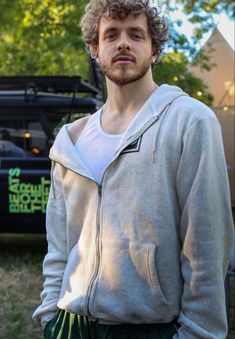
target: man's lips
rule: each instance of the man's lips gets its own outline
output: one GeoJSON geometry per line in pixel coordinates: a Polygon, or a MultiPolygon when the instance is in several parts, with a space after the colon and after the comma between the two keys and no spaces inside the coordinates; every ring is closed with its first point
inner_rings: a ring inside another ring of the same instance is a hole
{"type": "Polygon", "coordinates": [[[119,56],[115,58],[114,58],[113,62],[123,64],[127,63],[131,63],[135,62],[135,59],[133,57],[123,56],[119,56]]]}

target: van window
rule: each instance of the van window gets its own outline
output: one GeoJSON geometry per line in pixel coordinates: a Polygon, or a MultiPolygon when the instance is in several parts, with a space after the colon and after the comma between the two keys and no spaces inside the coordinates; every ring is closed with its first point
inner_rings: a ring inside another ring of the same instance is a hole
{"type": "Polygon", "coordinates": [[[49,151],[49,147],[45,133],[42,128],[40,122],[36,121],[27,121],[19,120],[9,121],[5,120],[0,122],[0,156],[21,156],[20,150],[22,150],[22,156],[28,157],[43,156],[47,156],[49,151]]]}

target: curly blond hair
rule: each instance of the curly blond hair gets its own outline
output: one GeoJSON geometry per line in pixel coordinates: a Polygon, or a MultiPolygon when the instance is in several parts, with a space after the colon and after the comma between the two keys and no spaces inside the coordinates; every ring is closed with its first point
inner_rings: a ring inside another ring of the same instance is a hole
{"type": "Polygon", "coordinates": [[[93,47],[98,45],[98,30],[100,21],[102,17],[110,18],[118,20],[123,20],[130,15],[135,17],[141,14],[145,14],[147,18],[148,28],[152,41],[152,45],[157,57],[156,62],[157,62],[162,51],[163,50],[168,37],[168,28],[164,18],[160,17],[159,12],[156,7],[151,6],[149,0],[91,0],[85,9],[85,13],[81,20],[81,25],[84,41],[86,46],[92,55],[93,47]]]}

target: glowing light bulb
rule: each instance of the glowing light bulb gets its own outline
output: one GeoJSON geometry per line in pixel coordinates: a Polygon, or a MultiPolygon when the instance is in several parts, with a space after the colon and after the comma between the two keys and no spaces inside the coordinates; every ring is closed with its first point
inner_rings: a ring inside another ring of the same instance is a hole
{"type": "Polygon", "coordinates": [[[32,147],[31,152],[35,155],[39,155],[40,153],[40,149],[37,147],[32,147]]]}
{"type": "Polygon", "coordinates": [[[24,134],[24,138],[28,139],[31,138],[31,133],[29,132],[25,132],[24,134]]]}

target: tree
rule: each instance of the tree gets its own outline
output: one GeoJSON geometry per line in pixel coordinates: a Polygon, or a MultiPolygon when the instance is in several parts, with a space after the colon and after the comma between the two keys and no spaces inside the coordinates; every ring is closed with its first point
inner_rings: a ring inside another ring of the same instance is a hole
{"type": "MultiPolygon", "coordinates": [[[[204,82],[189,71],[190,64],[196,64],[205,70],[209,71],[215,65],[211,62],[209,53],[205,54],[201,49],[199,52],[200,42],[206,32],[213,30],[216,26],[215,17],[225,11],[231,19],[235,19],[235,3],[231,0],[213,0],[209,1],[199,0],[163,0],[161,4],[165,9],[165,15],[170,17],[172,13],[179,9],[187,15],[188,19],[195,26],[191,37],[185,34],[179,33],[178,29],[182,24],[181,20],[171,20],[169,26],[169,41],[167,53],[163,54],[162,60],[154,72],[154,77],[158,83],[166,82],[171,84],[175,84],[179,86],[192,96],[200,100],[209,105],[213,103],[213,98],[204,82]]],[[[211,51],[213,50],[213,46],[211,46],[211,51]]]]}
{"type": "MultiPolygon", "coordinates": [[[[88,57],[81,36],[81,30],[79,26],[80,19],[89,0],[10,0],[0,0],[0,20],[1,24],[0,39],[0,75],[80,75],[84,78],[88,78],[88,57]]],[[[167,52],[163,55],[160,65],[154,69],[154,78],[160,83],[167,82],[179,85],[191,95],[200,99],[208,104],[212,102],[212,98],[203,82],[189,72],[188,66],[192,60],[196,60],[204,68],[210,69],[211,65],[208,55],[201,55],[195,58],[198,52],[196,45],[203,35],[207,31],[213,26],[212,14],[218,14],[225,10],[234,18],[234,3],[230,0],[212,0],[208,2],[201,0],[174,0],[162,0],[162,4],[166,9],[166,13],[170,13],[180,6],[194,24],[195,28],[191,43],[187,36],[179,33],[177,29],[181,24],[180,19],[170,23],[170,38],[167,52]],[[201,92],[204,96],[197,96],[201,92]]]]}
{"type": "Polygon", "coordinates": [[[179,52],[173,52],[167,54],[163,56],[158,66],[154,69],[154,80],[159,84],[167,83],[173,85],[178,86],[184,90],[190,95],[195,98],[202,101],[208,105],[212,105],[213,97],[208,90],[207,86],[202,80],[191,73],[188,69],[188,60],[185,55],[179,52]]]}
{"type": "Polygon", "coordinates": [[[83,12],[86,1],[82,0],[78,1],[72,0],[57,0],[56,2],[52,0],[13,0],[10,2],[5,0],[1,0],[0,7],[0,16],[1,28],[0,39],[2,47],[0,51],[0,75],[20,75],[24,74],[31,75],[70,75],[79,74],[83,76],[87,76],[88,65],[87,64],[86,54],[81,37],[81,31],[79,25],[80,17],[83,12]],[[7,6],[8,10],[4,11],[7,6]]]}
{"type": "MultiPolygon", "coordinates": [[[[187,17],[190,22],[194,24],[194,30],[192,38],[195,43],[202,38],[203,34],[211,30],[215,27],[215,17],[219,15],[224,12],[233,20],[235,19],[235,2],[232,0],[212,0],[208,1],[202,0],[162,0],[162,5],[166,8],[166,12],[168,15],[173,12],[180,8],[180,9],[187,17]]],[[[175,21],[174,24],[181,25],[180,19],[175,21]]]]}

